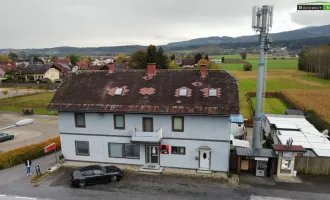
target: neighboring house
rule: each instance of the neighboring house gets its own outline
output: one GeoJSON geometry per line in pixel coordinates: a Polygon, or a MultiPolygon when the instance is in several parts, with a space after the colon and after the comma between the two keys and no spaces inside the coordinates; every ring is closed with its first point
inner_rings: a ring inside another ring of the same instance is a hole
{"type": "Polygon", "coordinates": [[[176,58],[175,61],[177,65],[181,67],[182,65],[182,59],[180,58],[176,58]]]}
{"type": "Polygon", "coordinates": [[[64,66],[70,66],[71,64],[70,59],[68,58],[60,58],[58,59],[54,62],[64,66]]]}
{"type": "Polygon", "coordinates": [[[274,141],[274,144],[279,144],[286,145],[287,140],[292,137],[293,141],[293,145],[300,145],[308,151],[305,153],[300,153],[301,155],[306,156],[319,156],[330,157],[330,142],[324,134],[319,132],[315,127],[306,120],[304,116],[296,115],[283,115],[265,114],[262,125],[264,131],[266,135],[270,134],[274,141]]]}
{"type": "Polygon", "coordinates": [[[238,82],[234,77],[224,70],[206,70],[206,66],[202,66],[200,70],[157,70],[155,64],[148,64],[147,70],[138,70],[134,69],[105,71],[85,71],[69,74],[59,87],[48,107],[58,111],[62,153],[67,160],[140,165],[142,169],[160,170],[164,167],[170,167],[211,171],[228,171],[229,167],[230,135],[230,114],[239,114],[238,82]]]}
{"type": "Polygon", "coordinates": [[[130,68],[125,65],[120,65],[112,63],[108,64],[99,66],[89,66],[88,70],[117,70],[128,69],[130,68]]]}
{"type": "Polygon", "coordinates": [[[195,64],[195,59],[193,58],[184,58],[186,59],[182,59],[182,66],[180,67],[187,68],[194,68],[196,63],[195,64]]]}
{"type": "Polygon", "coordinates": [[[107,62],[97,59],[96,59],[90,64],[93,66],[104,66],[106,63],[107,62]]]}
{"type": "Polygon", "coordinates": [[[88,59],[87,60],[86,58],[82,61],[77,62],[75,66],[73,66],[79,70],[88,70],[88,69],[90,65],[88,59]]]}
{"type": "Polygon", "coordinates": [[[16,61],[16,64],[17,68],[21,69],[26,67],[26,66],[30,64],[30,60],[18,60],[20,61],[16,61]]]}
{"type": "Polygon", "coordinates": [[[16,70],[17,68],[16,69],[16,64],[15,63],[7,62],[0,62],[0,69],[3,69],[5,71],[16,70]]]}
{"type": "Polygon", "coordinates": [[[26,80],[29,80],[28,76],[33,76],[33,80],[36,81],[41,80],[47,78],[51,80],[53,82],[58,79],[60,78],[61,68],[59,68],[55,65],[49,64],[30,64],[20,71],[21,74],[24,75],[26,80]]]}
{"type": "Polygon", "coordinates": [[[221,58],[220,60],[218,59],[211,59],[211,62],[213,62],[217,64],[221,64],[222,62],[221,58]]]}

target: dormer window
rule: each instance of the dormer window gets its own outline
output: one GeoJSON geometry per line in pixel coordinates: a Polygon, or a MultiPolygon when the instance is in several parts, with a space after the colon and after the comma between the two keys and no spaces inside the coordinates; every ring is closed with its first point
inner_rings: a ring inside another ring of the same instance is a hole
{"type": "Polygon", "coordinates": [[[124,88],[116,88],[115,95],[122,95],[123,89],[124,88]]]}
{"type": "Polygon", "coordinates": [[[215,89],[209,89],[209,97],[216,97],[217,95],[217,90],[215,89]]]}
{"type": "Polygon", "coordinates": [[[179,91],[179,96],[187,96],[187,88],[180,88],[179,91]]]}

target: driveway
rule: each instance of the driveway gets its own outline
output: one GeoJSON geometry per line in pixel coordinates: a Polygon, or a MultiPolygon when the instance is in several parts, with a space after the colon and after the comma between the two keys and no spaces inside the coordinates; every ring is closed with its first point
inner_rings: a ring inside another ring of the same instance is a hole
{"type": "Polygon", "coordinates": [[[26,116],[22,114],[16,113],[0,113],[0,129],[14,124],[18,121],[25,118],[33,118],[36,120],[33,124],[1,131],[2,132],[14,134],[15,138],[13,140],[7,141],[0,143],[0,151],[6,151],[18,148],[23,146],[40,143],[41,142],[54,137],[59,136],[59,133],[57,121],[57,116],[37,115],[32,115],[26,116]]]}

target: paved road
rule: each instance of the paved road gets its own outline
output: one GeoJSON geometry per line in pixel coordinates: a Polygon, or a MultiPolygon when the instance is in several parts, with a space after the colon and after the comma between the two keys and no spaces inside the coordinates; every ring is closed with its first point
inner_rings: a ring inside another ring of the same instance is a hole
{"type": "Polygon", "coordinates": [[[55,137],[59,135],[57,120],[56,116],[39,115],[35,115],[25,116],[23,114],[15,113],[0,113],[0,128],[6,127],[14,124],[18,121],[25,118],[33,118],[36,120],[33,124],[21,127],[5,130],[0,132],[2,132],[14,134],[15,136],[14,140],[4,142],[0,144],[0,151],[6,151],[17,148],[22,146],[34,144],[39,143],[48,139],[55,137]]]}

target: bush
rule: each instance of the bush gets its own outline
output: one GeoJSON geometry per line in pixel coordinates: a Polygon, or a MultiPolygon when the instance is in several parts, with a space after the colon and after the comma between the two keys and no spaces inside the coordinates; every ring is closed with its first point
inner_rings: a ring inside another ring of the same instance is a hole
{"type": "Polygon", "coordinates": [[[246,71],[252,71],[252,64],[248,62],[247,62],[243,64],[243,70],[246,71]]]}
{"type": "Polygon", "coordinates": [[[233,175],[232,172],[228,172],[227,175],[228,178],[232,178],[233,175]]]}
{"type": "Polygon", "coordinates": [[[8,93],[8,91],[6,90],[2,90],[2,94],[6,96],[8,93]]]}
{"type": "Polygon", "coordinates": [[[56,143],[57,147],[57,151],[61,149],[60,139],[59,135],[58,137],[53,138],[35,145],[26,146],[13,150],[6,152],[0,154],[0,170],[2,169],[9,168],[16,165],[23,163],[28,159],[31,160],[36,159],[45,155],[44,148],[48,145],[52,143],[56,143]]]}

